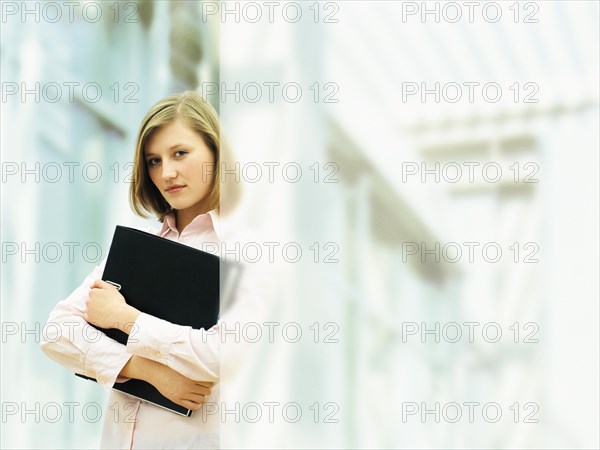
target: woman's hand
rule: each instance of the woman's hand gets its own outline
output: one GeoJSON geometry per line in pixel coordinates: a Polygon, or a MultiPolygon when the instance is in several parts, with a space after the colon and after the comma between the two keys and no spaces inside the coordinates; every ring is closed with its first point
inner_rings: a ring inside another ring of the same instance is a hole
{"type": "Polygon", "coordinates": [[[210,395],[213,382],[196,381],[188,378],[167,366],[157,363],[153,370],[147,374],[147,381],[157,388],[161,394],[175,403],[188,409],[193,410],[198,410],[205,401],[206,397],[210,395]]]}
{"type": "Polygon", "coordinates": [[[121,371],[119,376],[143,380],[151,384],[158,389],[161,394],[183,407],[193,410],[198,409],[210,393],[214,383],[205,381],[197,381],[191,380],[165,365],[146,358],[133,355],[121,371]]]}
{"type": "Polygon", "coordinates": [[[124,297],[120,294],[116,287],[102,280],[96,280],[90,287],[89,299],[86,302],[86,312],[83,317],[87,322],[103,328],[117,328],[128,334],[140,313],[140,311],[127,304],[124,297]]]}

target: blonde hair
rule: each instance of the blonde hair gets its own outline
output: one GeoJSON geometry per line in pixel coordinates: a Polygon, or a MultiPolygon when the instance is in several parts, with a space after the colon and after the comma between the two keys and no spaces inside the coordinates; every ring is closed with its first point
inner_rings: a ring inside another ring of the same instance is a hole
{"type": "Polygon", "coordinates": [[[210,209],[220,209],[220,200],[221,152],[220,125],[218,115],[212,106],[198,93],[194,91],[186,91],[181,93],[168,96],[153,105],[142,121],[137,138],[132,181],[130,187],[130,203],[133,210],[139,216],[147,218],[149,212],[155,214],[161,222],[172,211],[171,207],[151,180],[144,155],[145,146],[152,134],[158,129],[173,122],[177,119],[181,119],[187,126],[201,135],[214,157],[212,188],[208,196],[210,209]]]}

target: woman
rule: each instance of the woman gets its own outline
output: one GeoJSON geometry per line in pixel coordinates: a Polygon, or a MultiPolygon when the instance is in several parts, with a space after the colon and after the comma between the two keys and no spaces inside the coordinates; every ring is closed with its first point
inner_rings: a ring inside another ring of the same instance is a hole
{"type": "MultiPolygon", "coordinates": [[[[116,288],[100,279],[104,269],[105,260],[85,279],[81,286],[52,310],[48,320],[53,326],[49,330],[61,329],[55,337],[46,332],[42,348],[48,356],[74,372],[95,378],[103,387],[111,392],[103,429],[101,448],[219,448],[219,415],[203,415],[199,410],[189,419],[128,396],[110,388],[116,383],[121,383],[133,378],[145,380],[155,386],[164,396],[189,409],[198,410],[206,402],[219,402],[219,336],[215,329],[199,330],[173,324],[141,312],[130,306],[116,288]],[[135,339],[129,338],[126,347],[102,334],[99,341],[91,324],[106,328],[117,327],[128,334],[135,329],[135,339]]],[[[220,155],[219,121],[215,111],[198,93],[189,91],[167,97],[154,105],[143,120],[138,134],[130,199],[133,210],[142,217],[147,217],[146,212],[154,213],[162,223],[158,236],[199,248],[206,242],[219,243],[220,155]]]]}

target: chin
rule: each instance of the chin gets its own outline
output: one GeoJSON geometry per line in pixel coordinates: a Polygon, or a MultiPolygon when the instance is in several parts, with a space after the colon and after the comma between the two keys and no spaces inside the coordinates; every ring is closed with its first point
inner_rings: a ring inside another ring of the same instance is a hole
{"type": "Polygon", "coordinates": [[[184,210],[190,207],[190,205],[179,203],[172,203],[171,206],[174,210],[184,210]]]}

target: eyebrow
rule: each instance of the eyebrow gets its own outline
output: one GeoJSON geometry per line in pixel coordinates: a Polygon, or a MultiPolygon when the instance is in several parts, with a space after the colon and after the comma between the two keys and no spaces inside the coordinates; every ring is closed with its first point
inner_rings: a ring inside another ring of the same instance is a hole
{"type": "MultiPolygon", "coordinates": [[[[169,147],[170,148],[167,150],[172,150],[178,147],[182,146],[186,146],[188,145],[183,143],[179,143],[169,147]]],[[[149,153],[145,151],[144,152],[144,157],[154,156],[158,156],[153,153],[149,153]]]]}

